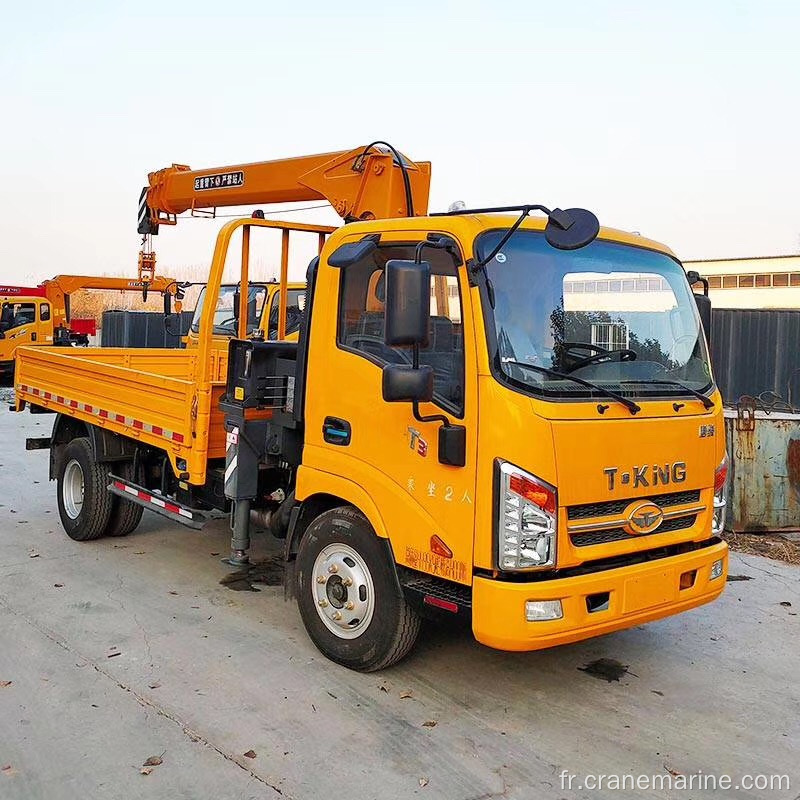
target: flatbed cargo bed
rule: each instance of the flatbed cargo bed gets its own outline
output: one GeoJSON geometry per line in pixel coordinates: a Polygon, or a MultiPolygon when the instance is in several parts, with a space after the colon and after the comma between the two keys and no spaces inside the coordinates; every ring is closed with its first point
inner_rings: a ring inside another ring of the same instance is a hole
{"type": "Polygon", "coordinates": [[[223,418],[217,407],[223,388],[228,355],[226,350],[210,350],[211,379],[206,388],[197,379],[200,353],[196,350],[92,348],[79,349],[27,347],[19,350],[15,385],[18,411],[27,403],[74,417],[112,432],[144,442],[165,451],[176,468],[176,473],[189,473],[188,482],[203,484],[208,459],[225,457],[225,436],[223,418]],[[186,461],[185,469],[177,469],[177,460],[186,461]],[[201,419],[204,414],[211,417],[208,427],[201,419]]]}

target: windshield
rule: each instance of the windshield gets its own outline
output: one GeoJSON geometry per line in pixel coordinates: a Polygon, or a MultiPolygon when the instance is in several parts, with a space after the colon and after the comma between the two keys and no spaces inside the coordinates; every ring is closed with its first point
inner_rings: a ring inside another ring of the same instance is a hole
{"type": "Polygon", "coordinates": [[[31,303],[3,303],[0,309],[0,332],[4,332],[21,326],[35,322],[35,304],[31,303]]]}
{"type": "MultiPolygon", "coordinates": [[[[217,335],[236,336],[238,325],[237,317],[234,310],[234,297],[238,290],[238,285],[221,285],[216,308],[214,314],[213,333],[217,335]]],[[[248,336],[259,328],[267,292],[266,287],[252,284],[248,287],[247,330],[248,336]]],[[[199,332],[199,326],[206,295],[206,287],[204,287],[199,296],[192,320],[191,329],[195,333],[199,332]]]]}
{"type": "MultiPolygon", "coordinates": [[[[540,232],[519,231],[485,267],[493,290],[494,307],[491,313],[497,344],[495,360],[501,379],[538,395],[554,398],[600,396],[597,392],[564,377],[570,375],[624,395],[641,397],[688,394],[681,386],[658,384],[674,380],[697,391],[707,391],[711,382],[706,349],[694,300],[682,267],[667,255],[645,249],[599,240],[577,251],[563,251],[551,247],[540,232]],[[548,370],[562,373],[561,377],[547,374],[548,370]]],[[[475,245],[479,259],[492,251],[505,232],[501,230],[481,234],[475,245]]]]}

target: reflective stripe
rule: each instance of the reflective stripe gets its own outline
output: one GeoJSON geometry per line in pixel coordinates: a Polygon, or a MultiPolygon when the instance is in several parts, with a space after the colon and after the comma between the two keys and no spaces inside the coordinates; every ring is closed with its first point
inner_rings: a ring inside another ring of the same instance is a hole
{"type": "Polygon", "coordinates": [[[27,393],[39,398],[104,419],[108,419],[145,432],[162,437],[177,443],[184,443],[185,439],[183,434],[171,431],[158,426],[111,411],[103,409],[42,390],[35,387],[20,384],[17,388],[18,392],[27,393]]]}
{"type": "Polygon", "coordinates": [[[174,503],[155,496],[146,491],[140,490],[121,481],[117,480],[112,485],[117,489],[130,494],[141,500],[178,515],[193,520],[194,516],[190,511],[174,503]]]}

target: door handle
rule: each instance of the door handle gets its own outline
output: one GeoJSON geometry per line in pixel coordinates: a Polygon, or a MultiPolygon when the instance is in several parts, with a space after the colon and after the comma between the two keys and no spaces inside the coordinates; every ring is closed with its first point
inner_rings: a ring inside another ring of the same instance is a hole
{"type": "Polygon", "coordinates": [[[330,444],[341,446],[348,446],[351,441],[351,426],[348,421],[338,418],[328,416],[324,420],[322,429],[324,441],[330,444]]]}

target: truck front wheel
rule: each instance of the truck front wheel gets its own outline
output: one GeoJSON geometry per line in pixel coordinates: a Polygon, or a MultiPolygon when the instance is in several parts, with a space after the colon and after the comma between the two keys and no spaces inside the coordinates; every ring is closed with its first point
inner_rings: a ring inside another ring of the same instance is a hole
{"type": "Polygon", "coordinates": [[[57,491],[58,509],[62,524],[69,537],[79,542],[96,539],[103,535],[109,522],[112,506],[112,495],[107,491],[108,479],[108,468],[103,464],[96,462],[90,440],[86,437],[80,437],[72,440],[66,445],[60,458],[57,473],[57,491]]]}
{"type": "Polygon", "coordinates": [[[324,512],[313,521],[301,539],[297,559],[296,572],[298,605],[305,626],[316,647],[328,658],[351,669],[367,672],[388,667],[405,656],[414,644],[420,628],[419,616],[407,603],[397,580],[386,544],[377,536],[364,516],[353,507],[341,507],[324,512]]]}

